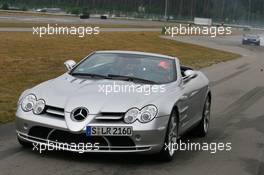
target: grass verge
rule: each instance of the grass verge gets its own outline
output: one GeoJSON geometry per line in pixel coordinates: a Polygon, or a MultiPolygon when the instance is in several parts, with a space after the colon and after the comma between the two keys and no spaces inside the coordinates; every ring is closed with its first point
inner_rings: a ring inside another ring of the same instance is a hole
{"type": "Polygon", "coordinates": [[[100,35],[82,38],[80,38],[73,36],[49,36],[40,38],[29,32],[0,32],[0,39],[1,37],[0,47],[0,123],[14,120],[17,101],[19,96],[22,91],[35,85],[41,82],[55,77],[61,74],[65,71],[63,64],[64,61],[68,59],[73,59],[78,61],[93,51],[98,50],[131,50],[151,52],[177,56],[183,64],[197,68],[208,66],[217,63],[230,60],[239,57],[239,55],[227,52],[220,51],[199,46],[172,41],[163,39],[159,37],[159,33],[153,32],[113,32],[101,33],[100,35]]]}

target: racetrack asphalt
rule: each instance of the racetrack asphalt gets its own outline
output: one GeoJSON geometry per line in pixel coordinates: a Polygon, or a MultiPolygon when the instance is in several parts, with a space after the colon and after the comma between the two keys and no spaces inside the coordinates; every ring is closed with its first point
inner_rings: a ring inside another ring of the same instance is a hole
{"type": "Polygon", "coordinates": [[[105,174],[112,175],[177,175],[264,175],[264,111],[263,107],[264,101],[264,48],[253,46],[242,46],[240,36],[220,37],[213,38],[205,37],[178,37],[173,39],[184,42],[196,44],[217,49],[239,53],[242,57],[232,61],[221,63],[202,69],[211,81],[212,95],[212,112],[210,130],[207,138],[199,138],[189,135],[184,136],[182,140],[193,142],[206,142],[210,143],[215,142],[232,143],[232,151],[219,151],[214,154],[207,151],[178,151],[174,161],[167,163],[163,163],[154,157],[146,155],[116,154],[83,154],[64,152],[48,152],[41,154],[30,149],[23,148],[17,143],[14,122],[0,125],[0,174],[27,174],[31,173],[42,174],[86,174],[101,175],[105,174]]]}

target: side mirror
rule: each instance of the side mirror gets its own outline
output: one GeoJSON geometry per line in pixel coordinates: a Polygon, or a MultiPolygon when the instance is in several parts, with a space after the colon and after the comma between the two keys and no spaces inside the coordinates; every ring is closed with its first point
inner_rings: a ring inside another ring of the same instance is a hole
{"type": "Polygon", "coordinates": [[[67,70],[72,70],[75,65],[76,65],[76,62],[73,60],[66,60],[68,61],[64,62],[65,67],[66,65],[67,70]]]}
{"type": "Polygon", "coordinates": [[[186,70],[184,73],[185,76],[183,78],[184,81],[189,81],[189,80],[194,78],[198,75],[197,74],[195,71],[191,70],[186,70]]]}

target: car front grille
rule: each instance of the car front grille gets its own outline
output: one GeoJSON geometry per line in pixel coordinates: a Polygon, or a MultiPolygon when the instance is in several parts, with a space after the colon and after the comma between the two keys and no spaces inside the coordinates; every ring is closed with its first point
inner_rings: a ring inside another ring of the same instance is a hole
{"type": "Polygon", "coordinates": [[[106,146],[108,145],[106,141],[101,137],[95,136],[97,137],[89,137],[84,133],[77,134],[59,130],[55,130],[49,135],[48,140],[58,142],[70,144],[74,144],[83,143],[85,144],[90,143],[92,144],[99,143],[100,146],[106,146]]]}
{"type": "MultiPolygon", "coordinates": [[[[125,114],[126,113],[120,112],[100,112],[95,118],[96,120],[101,121],[122,121],[125,114]]],[[[49,116],[57,118],[64,119],[65,115],[64,113],[64,109],[62,108],[51,106],[47,105],[43,113],[48,115],[49,116]]]]}
{"type": "Polygon", "coordinates": [[[64,118],[64,109],[62,108],[51,106],[46,106],[45,109],[44,113],[45,113],[50,116],[58,118],[64,118]]]}
{"type": "Polygon", "coordinates": [[[97,116],[95,118],[96,120],[107,121],[119,121],[123,120],[123,118],[125,114],[126,113],[118,112],[102,112],[97,116]]]}

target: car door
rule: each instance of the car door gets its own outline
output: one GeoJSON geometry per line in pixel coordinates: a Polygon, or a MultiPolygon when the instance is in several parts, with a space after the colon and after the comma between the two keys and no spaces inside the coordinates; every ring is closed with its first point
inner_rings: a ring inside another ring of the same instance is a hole
{"type": "Polygon", "coordinates": [[[183,80],[181,84],[182,95],[179,102],[181,110],[179,111],[180,115],[180,123],[181,131],[183,131],[183,132],[189,128],[197,122],[201,117],[201,109],[200,111],[202,101],[200,100],[201,98],[201,87],[199,86],[197,86],[199,79],[198,77],[194,77],[194,78],[187,80],[189,81],[185,81],[183,80]]]}

